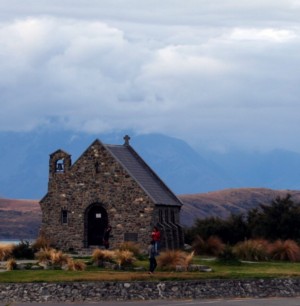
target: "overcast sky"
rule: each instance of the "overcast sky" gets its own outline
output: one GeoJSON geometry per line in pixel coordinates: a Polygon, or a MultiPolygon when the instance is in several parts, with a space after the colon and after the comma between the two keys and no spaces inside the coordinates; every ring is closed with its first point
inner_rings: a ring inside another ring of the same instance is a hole
{"type": "Polygon", "coordinates": [[[57,125],[64,129],[97,133],[131,129],[137,134],[157,132],[184,139],[191,144],[205,146],[209,149],[227,150],[233,147],[260,150],[283,148],[300,152],[300,117],[300,0],[83,0],[0,0],[0,131],[31,131],[42,126],[52,128],[57,125]]]}

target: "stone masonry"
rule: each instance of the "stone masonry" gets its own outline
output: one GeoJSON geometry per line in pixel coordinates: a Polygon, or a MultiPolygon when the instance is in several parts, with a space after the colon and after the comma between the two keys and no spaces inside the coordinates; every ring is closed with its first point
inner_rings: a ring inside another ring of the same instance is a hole
{"type": "Polygon", "coordinates": [[[103,235],[105,229],[109,223],[112,228],[110,242],[110,247],[114,248],[125,241],[135,241],[145,250],[150,241],[150,234],[154,225],[158,226],[162,233],[162,247],[170,249],[183,247],[183,235],[179,217],[180,209],[182,204],[132,148],[129,144],[127,138],[124,145],[116,146],[102,144],[99,140],[95,140],[86,150],[74,164],[72,164],[71,155],[62,150],[58,150],[50,155],[49,164],[49,173],[48,192],[40,202],[42,213],[42,219],[41,234],[48,238],[57,248],[67,251],[81,251],[90,249],[103,244],[103,235]]]}

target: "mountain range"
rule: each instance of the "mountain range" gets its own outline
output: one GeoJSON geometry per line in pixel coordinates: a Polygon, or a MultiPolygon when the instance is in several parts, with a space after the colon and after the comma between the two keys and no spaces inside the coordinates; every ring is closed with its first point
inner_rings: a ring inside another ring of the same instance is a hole
{"type": "Polygon", "coordinates": [[[297,190],[300,186],[300,154],[279,149],[268,152],[254,152],[234,150],[224,153],[209,151],[205,147],[195,149],[182,140],[159,134],[135,135],[129,131],[107,134],[101,134],[93,135],[77,132],[41,129],[30,133],[0,132],[0,197],[12,199],[40,199],[47,193],[49,155],[58,149],[63,149],[72,155],[73,163],[97,137],[104,143],[123,144],[123,135],[128,134],[132,136],[130,142],[133,147],[172,190],[177,194],[192,194],[203,193],[231,188],[252,188],[256,187],[263,188],[297,190]]]}

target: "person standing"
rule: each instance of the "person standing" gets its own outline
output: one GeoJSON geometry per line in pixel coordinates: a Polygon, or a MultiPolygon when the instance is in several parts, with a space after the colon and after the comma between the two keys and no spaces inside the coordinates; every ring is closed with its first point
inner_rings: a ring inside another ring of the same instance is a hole
{"type": "Polygon", "coordinates": [[[149,274],[153,274],[153,273],[157,266],[156,257],[157,253],[155,249],[155,241],[153,240],[151,240],[150,245],[148,247],[149,264],[149,274]]]}
{"type": "Polygon", "coordinates": [[[154,245],[156,253],[158,256],[159,248],[159,243],[161,238],[161,234],[157,226],[154,226],[153,230],[151,234],[151,237],[154,242],[154,245]]]}
{"type": "Polygon", "coordinates": [[[110,224],[108,224],[104,231],[103,240],[103,244],[106,249],[110,248],[109,247],[109,242],[110,234],[112,227],[111,228],[110,224]]]}

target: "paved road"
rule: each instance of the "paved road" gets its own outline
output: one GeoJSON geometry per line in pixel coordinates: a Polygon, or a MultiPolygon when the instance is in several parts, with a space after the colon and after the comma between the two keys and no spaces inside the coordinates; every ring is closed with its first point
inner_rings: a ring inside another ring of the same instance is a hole
{"type": "MultiPolygon", "coordinates": [[[[198,300],[173,300],[141,301],[128,302],[118,301],[113,301],[107,302],[103,301],[90,303],[44,303],[38,305],[49,306],[300,306],[300,297],[296,298],[276,298],[254,299],[234,299],[198,300]]],[[[4,304],[0,303],[0,306],[36,306],[36,303],[20,303],[4,304]]]]}

